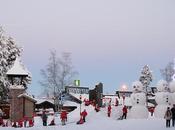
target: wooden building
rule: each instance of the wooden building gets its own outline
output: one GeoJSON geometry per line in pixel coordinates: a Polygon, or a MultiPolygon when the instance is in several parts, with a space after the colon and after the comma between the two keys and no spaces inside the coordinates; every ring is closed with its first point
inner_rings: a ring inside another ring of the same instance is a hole
{"type": "Polygon", "coordinates": [[[103,85],[104,84],[100,83],[96,85],[95,88],[89,91],[89,100],[91,101],[95,101],[95,104],[98,104],[99,107],[102,107],[103,103],[103,85]]]}
{"type": "Polygon", "coordinates": [[[10,111],[9,116],[12,122],[13,121],[17,121],[21,119],[25,116],[25,117],[32,118],[32,117],[34,113],[34,108],[36,100],[30,95],[26,93],[26,87],[24,84],[24,78],[28,77],[29,75],[29,73],[20,62],[17,58],[16,60],[13,67],[7,72],[7,74],[10,84],[11,84],[9,90],[9,103],[10,111]]]}

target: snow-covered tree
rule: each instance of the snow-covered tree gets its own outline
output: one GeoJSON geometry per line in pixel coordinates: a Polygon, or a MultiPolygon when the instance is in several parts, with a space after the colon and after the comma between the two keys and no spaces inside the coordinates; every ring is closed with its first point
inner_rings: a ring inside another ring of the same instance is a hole
{"type": "Polygon", "coordinates": [[[15,61],[14,65],[13,66],[7,73],[8,77],[9,77],[9,81],[11,85],[23,85],[26,90],[27,88],[29,83],[30,85],[31,81],[31,75],[29,71],[27,69],[22,63],[20,59],[20,57],[18,57],[15,61]],[[14,75],[23,75],[22,79],[21,77],[17,76],[15,76],[14,78],[14,75]],[[24,75],[25,73],[25,77],[24,75]]]}
{"type": "Polygon", "coordinates": [[[160,69],[161,74],[164,80],[165,80],[169,83],[174,79],[172,78],[175,73],[174,67],[174,63],[173,62],[169,62],[165,68],[164,69],[160,69]]]}
{"type": "Polygon", "coordinates": [[[148,107],[148,90],[149,86],[153,79],[152,74],[152,73],[149,68],[148,65],[145,65],[142,70],[141,73],[141,77],[140,75],[139,81],[143,84],[146,96],[146,104],[148,107]]]}
{"type": "Polygon", "coordinates": [[[147,92],[147,88],[150,84],[152,81],[152,74],[148,66],[149,65],[145,65],[142,70],[141,72],[141,76],[140,76],[139,80],[143,85],[145,89],[146,93],[147,92]]]}
{"type": "Polygon", "coordinates": [[[65,90],[65,86],[72,84],[73,84],[73,79],[77,72],[72,69],[74,69],[71,61],[71,57],[70,53],[64,53],[63,52],[62,57],[59,58],[55,50],[54,50],[50,52],[50,56],[48,65],[47,65],[46,69],[41,69],[41,75],[43,78],[42,82],[41,80],[40,83],[41,85],[45,87],[45,89],[46,89],[51,92],[56,99],[60,99],[61,93],[65,90]]]}
{"type": "Polygon", "coordinates": [[[14,63],[16,59],[20,54],[21,50],[16,44],[14,40],[10,37],[5,35],[4,31],[1,26],[0,29],[0,97],[1,101],[7,98],[8,88],[9,84],[8,79],[6,75],[7,71],[11,68],[14,63]]]}

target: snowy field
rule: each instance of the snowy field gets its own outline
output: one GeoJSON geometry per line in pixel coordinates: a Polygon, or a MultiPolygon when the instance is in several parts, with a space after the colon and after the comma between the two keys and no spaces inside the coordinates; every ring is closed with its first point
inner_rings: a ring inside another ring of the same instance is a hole
{"type": "MultiPolygon", "coordinates": [[[[113,107],[112,116],[111,118],[107,117],[106,110],[104,107],[100,112],[96,113],[93,108],[93,107],[89,106],[91,107],[85,107],[81,109],[85,109],[84,108],[87,110],[88,114],[86,123],[85,123],[81,125],[77,125],[76,123],[79,119],[79,109],[76,110],[71,113],[70,114],[69,112],[67,125],[63,126],[61,126],[61,123],[59,117],[55,117],[56,126],[51,126],[43,127],[42,124],[40,117],[36,117],[35,120],[35,126],[30,128],[14,128],[6,127],[8,128],[2,127],[0,127],[0,130],[21,130],[25,129],[30,130],[44,130],[42,129],[49,130],[54,130],[58,129],[65,130],[157,130],[174,129],[173,127],[167,128],[165,126],[165,120],[163,119],[157,119],[153,117],[149,117],[148,119],[133,119],[121,120],[117,120],[117,116],[121,113],[115,111],[116,107],[113,107]]],[[[49,117],[48,122],[50,122],[50,120],[54,117],[49,117]]]]}

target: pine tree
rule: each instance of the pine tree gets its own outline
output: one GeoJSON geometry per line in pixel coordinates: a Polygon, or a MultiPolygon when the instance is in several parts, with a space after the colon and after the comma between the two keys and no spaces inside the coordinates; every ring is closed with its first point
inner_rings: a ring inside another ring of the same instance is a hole
{"type": "Polygon", "coordinates": [[[17,57],[20,56],[21,49],[16,45],[14,40],[10,37],[5,35],[4,31],[1,26],[0,29],[0,101],[5,100],[7,98],[8,94],[8,88],[10,84],[9,85],[8,79],[6,74],[8,70],[12,67],[17,57]]]}
{"type": "Polygon", "coordinates": [[[142,70],[141,73],[141,77],[140,75],[139,81],[143,84],[146,96],[146,105],[148,105],[148,88],[151,82],[152,82],[152,77],[153,79],[152,74],[148,66],[149,65],[145,65],[142,70]]]}
{"type": "Polygon", "coordinates": [[[152,74],[148,66],[149,65],[145,65],[142,70],[141,72],[141,76],[140,76],[139,80],[143,85],[144,87],[148,87],[152,81],[152,74]]]}

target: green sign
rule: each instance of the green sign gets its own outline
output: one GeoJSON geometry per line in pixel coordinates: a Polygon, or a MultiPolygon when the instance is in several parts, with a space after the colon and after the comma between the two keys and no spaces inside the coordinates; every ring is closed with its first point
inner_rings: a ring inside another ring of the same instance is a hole
{"type": "Polygon", "coordinates": [[[75,87],[76,86],[80,86],[80,80],[74,80],[75,87]]]}

